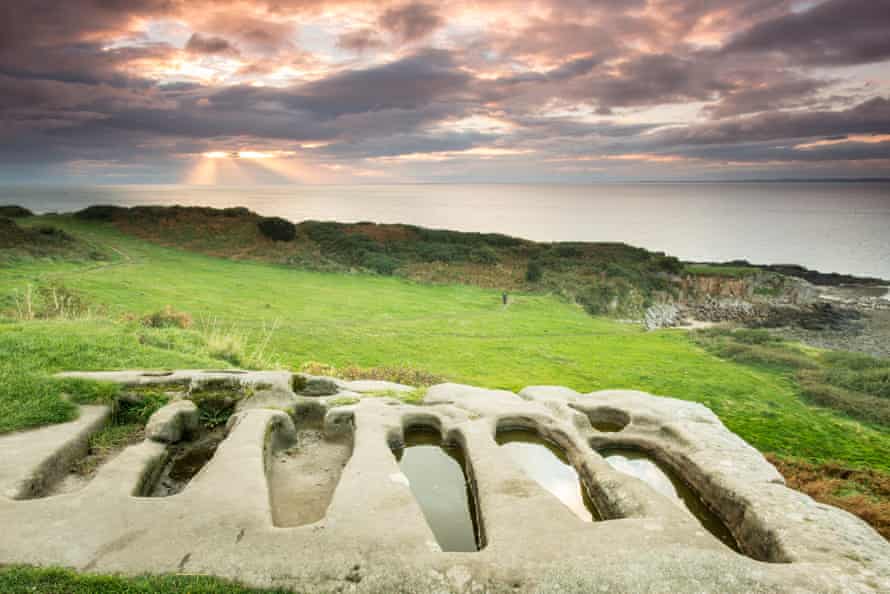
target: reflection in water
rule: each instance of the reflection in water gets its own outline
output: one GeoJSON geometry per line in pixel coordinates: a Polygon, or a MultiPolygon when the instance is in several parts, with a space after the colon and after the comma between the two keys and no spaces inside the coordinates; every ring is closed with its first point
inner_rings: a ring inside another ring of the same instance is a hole
{"type": "Polygon", "coordinates": [[[479,550],[479,532],[476,521],[474,496],[465,475],[463,454],[460,448],[441,445],[440,435],[425,431],[406,431],[404,449],[396,452],[402,473],[408,478],[412,492],[417,500],[430,527],[443,551],[471,552],[479,550]]]}
{"type": "Polygon", "coordinates": [[[540,437],[534,432],[526,430],[498,431],[496,441],[506,450],[521,469],[530,477],[554,495],[583,521],[590,522],[596,518],[595,510],[580,480],[578,473],[568,461],[562,450],[540,437]]]}
{"type": "Polygon", "coordinates": [[[662,494],[682,505],[686,509],[713,535],[732,549],[738,551],[738,545],[729,530],[688,485],[668,469],[660,465],[647,454],[634,449],[616,448],[604,450],[600,452],[608,463],[617,470],[640,479],[662,494]]]}

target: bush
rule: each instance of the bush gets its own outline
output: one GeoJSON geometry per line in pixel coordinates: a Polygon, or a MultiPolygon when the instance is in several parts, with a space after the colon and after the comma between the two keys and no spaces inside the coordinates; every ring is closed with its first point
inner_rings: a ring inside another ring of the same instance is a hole
{"type": "Polygon", "coordinates": [[[75,213],[75,217],[83,220],[98,221],[110,221],[127,210],[126,208],[112,205],[93,205],[75,213]]]}
{"type": "Polygon", "coordinates": [[[735,341],[747,344],[755,345],[774,344],[780,344],[783,340],[779,337],[774,335],[763,329],[739,329],[732,332],[731,336],[735,341]]]}
{"type": "Polygon", "coordinates": [[[582,251],[576,246],[572,244],[556,244],[553,249],[554,254],[559,258],[578,258],[583,255],[582,251]]]}
{"type": "Polygon", "coordinates": [[[543,269],[539,261],[533,259],[528,262],[525,278],[526,278],[526,281],[534,283],[538,282],[542,279],[543,275],[543,269]]]}
{"type": "Polygon", "coordinates": [[[580,292],[576,297],[576,301],[584,308],[586,312],[592,315],[602,315],[608,313],[613,299],[613,295],[607,287],[599,286],[594,286],[580,292]]]}
{"type": "Polygon", "coordinates": [[[494,249],[487,245],[481,245],[483,246],[478,246],[471,249],[468,256],[469,261],[474,263],[481,264],[492,265],[498,263],[498,258],[494,249]]]}
{"type": "Polygon", "coordinates": [[[881,397],[890,399],[890,366],[882,368],[875,368],[860,370],[853,370],[841,368],[830,369],[826,374],[826,379],[830,384],[881,397]]]}
{"type": "Polygon", "coordinates": [[[717,348],[717,354],[722,357],[734,360],[743,363],[788,367],[794,369],[809,369],[816,368],[817,364],[809,357],[804,354],[788,348],[759,345],[752,345],[741,343],[725,343],[717,348]]]}
{"type": "Polygon", "coordinates": [[[175,311],[169,305],[159,311],[145,316],[142,320],[142,324],[147,327],[154,328],[170,328],[172,327],[184,329],[191,327],[192,319],[188,313],[175,311]]]}
{"type": "Polygon", "coordinates": [[[809,402],[841,411],[851,416],[864,421],[890,426],[890,400],[883,398],[857,392],[824,383],[822,374],[815,372],[802,372],[798,374],[802,394],[809,402]]]}
{"type": "Polygon", "coordinates": [[[398,269],[400,262],[394,258],[385,254],[379,253],[366,253],[362,262],[363,266],[382,275],[390,276],[398,269]]]}
{"type": "Polygon", "coordinates": [[[32,211],[17,205],[5,205],[0,207],[0,216],[11,218],[21,218],[34,216],[32,211]]]}
{"type": "Polygon", "coordinates": [[[857,353],[841,351],[829,351],[822,355],[823,361],[831,367],[841,367],[853,370],[862,370],[883,367],[890,367],[890,360],[880,359],[869,355],[857,353]]]}
{"type": "Polygon", "coordinates": [[[278,217],[269,217],[261,219],[258,223],[258,227],[263,235],[275,241],[293,241],[296,237],[296,226],[289,221],[278,217]]]}
{"type": "Polygon", "coordinates": [[[231,207],[222,209],[222,216],[230,218],[237,218],[249,216],[253,214],[250,210],[245,207],[231,207]]]}
{"type": "Polygon", "coordinates": [[[684,265],[677,257],[668,256],[658,253],[653,256],[652,265],[656,270],[676,275],[682,273],[684,269],[684,265]]]}

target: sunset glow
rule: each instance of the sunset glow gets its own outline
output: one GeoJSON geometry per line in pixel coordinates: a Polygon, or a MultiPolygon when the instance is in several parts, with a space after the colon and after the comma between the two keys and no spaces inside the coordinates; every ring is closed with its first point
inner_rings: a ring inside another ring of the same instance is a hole
{"type": "Polygon", "coordinates": [[[881,176],[890,153],[889,11],[884,0],[765,1],[754,10],[745,1],[643,0],[621,3],[548,0],[487,2],[404,0],[327,0],[288,2],[265,0],[110,3],[76,0],[49,11],[27,3],[12,14],[0,53],[5,164],[0,173],[7,180],[26,180],[42,174],[95,181],[95,175],[68,163],[105,163],[115,182],[185,182],[217,160],[217,174],[196,176],[199,180],[247,177],[273,183],[322,178],[345,184],[373,177],[394,181],[566,181],[881,176]]]}

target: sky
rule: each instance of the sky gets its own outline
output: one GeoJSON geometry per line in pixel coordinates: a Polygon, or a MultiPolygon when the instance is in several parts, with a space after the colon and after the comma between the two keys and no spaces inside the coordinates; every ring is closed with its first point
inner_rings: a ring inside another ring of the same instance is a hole
{"type": "Polygon", "coordinates": [[[0,183],[156,184],[499,183],[890,177],[890,0],[457,0],[453,1],[279,0],[30,0],[0,5],[0,183]]]}

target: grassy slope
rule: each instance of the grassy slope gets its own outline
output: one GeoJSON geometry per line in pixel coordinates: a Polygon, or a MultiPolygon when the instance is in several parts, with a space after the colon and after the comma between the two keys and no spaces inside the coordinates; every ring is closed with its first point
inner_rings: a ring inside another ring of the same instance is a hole
{"type": "Polygon", "coordinates": [[[284,590],[264,590],[245,588],[231,582],[213,578],[193,576],[150,576],[135,578],[121,578],[112,576],[80,575],[68,570],[60,569],[43,569],[18,567],[0,568],[0,591],[6,594],[32,593],[37,592],[41,594],[92,594],[96,592],[128,594],[186,593],[193,594],[265,594],[279,593],[284,594],[284,590]]]}
{"type": "MultiPolygon", "coordinates": [[[[832,459],[859,466],[890,469],[890,434],[802,402],[788,373],[774,368],[745,366],[716,358],[690,342],[684,331],[668,331],[646,334],[636,327],[586,315],[581,309],[549,296],[517,294],[508,309],[500,306],[500,292],[464,286],[426,286],[397,279],[363,275],[323,274],[261,264],[223,260],[144,243],[105,226],[60,219],[53,222],[105,249],[117,250],[118,258],[109,268],[86,263],[82,272],[54,265],[53,278],[107,306],[111,316],[127,313],[145,314],[171,304],[201,320],[215,319],[217,325],[259,340],[265,329],[278,322],[267,349],[285,366],[294,367],[307,360],[368,366],[408,363],[456,381],[514,390],[532,384],[564,384],[580,391],[615,388],[638,389],[705,403],[731,428],[760,449],[817,461],[832,459]]],[[[42,333],[46,353],[67,349],[71,357],[55,356],[48,364],[51,369],[143,366],[156,367],[212,364],[197,350],[185,355],[137,343],[138,326],[100,322],[45,322],[0,326],[0,334],[11,345],[42,333]],[[108,346],[108,353],[84,356],[78,343],[108,346]]],[[[33,268],[27,274],[0,272],[0,296],[36,278],[40,268],[33,268]]]]}

